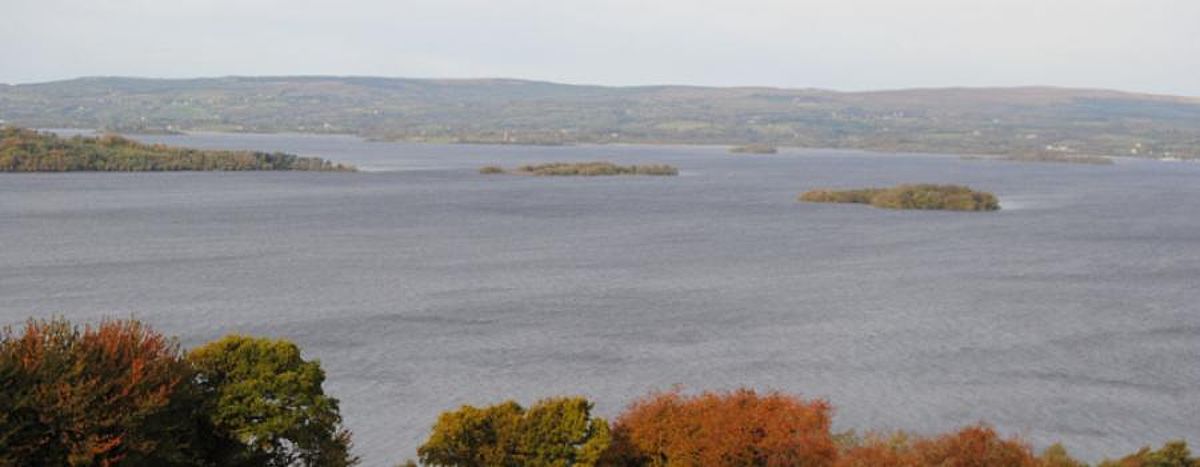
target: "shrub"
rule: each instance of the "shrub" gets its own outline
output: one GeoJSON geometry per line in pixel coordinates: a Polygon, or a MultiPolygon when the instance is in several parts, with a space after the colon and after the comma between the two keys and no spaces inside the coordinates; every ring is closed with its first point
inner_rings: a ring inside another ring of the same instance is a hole
{"type": "Polygon", "coordinates": [[[635,402],[619,417],[614,427],[613,447],[606,457],[610,463],[621,465],[680,466],[825,466],[834,463],[836,452],[830,430],[830,408],[825,401],[807,401],[779,393],[758,394],[752,390],[744,389],[726,393],[707,392],[694,396],[684,396],[677,391],[655,394],[635,402]]]}
{"type": "Polygon", "coordinates": [[[431,436],[417,451],[423,464],[438,466],[596,466],[601,454],[608,448],[611,438],[606,420],[590,415],[591,404],[583,398],[554,398],[540,401],[527,410],[511,401],[483,408],[464,406],[456,411],[443,413],[433,428],[431,436]]]}
{"type": "Polygon", "coordinates": [[[488,165],[480,168],[479,171],[480,174],[502,174],[507,172],[501,167],[492,165],[488,165]]]}

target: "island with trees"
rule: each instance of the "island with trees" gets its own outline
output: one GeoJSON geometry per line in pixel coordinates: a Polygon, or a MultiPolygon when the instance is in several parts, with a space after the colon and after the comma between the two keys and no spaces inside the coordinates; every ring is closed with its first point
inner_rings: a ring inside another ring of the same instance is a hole
{"type": "Polygon", "coordinates": [[[803,202],[826,203],[842,203],[865,204],[879,208],[894,209],[924,210],[975,211],[995,211],[1000,209],[999,201],[993,193],[977,191],[965,186],[954,185],[920,184],[905,184],[890,188],[875,188],[840,190],[817,189],[803,193],[798,199],[803,202]]]}
{"type": "Polygon", "coordinates": [[[492,165],[482,167],[479,171],[482,174],[505,174],[539,176],[607,176],[630,175],[669,176],[678,175],[678,169],[672,166],[660,164],[623,166],[607,162],[582,162],[578,163],[557,162],[541,164],[524,165],[511,170],[492,165]]]}
{"type": "MultiPolygon", "coordinates": [[[[135,320],[108,320],[83,328],[62,319],[31,320],[20,330],[5,328],[0,337],[0,465],[61,465],[266,466],[344,467],[361,461],[352,452],[352,436],[343,423],[338,400],[324,392],[325,373],[318,361],[304,359],[300,348],[288,340],[231,335],[186,351],[172,339],[135,320]]],[[[414,453],[422,466],[617,466],[646,467],[680,465],[728,466],[899,467],[944,466],[1014,467],[1086,467],[1058,443],[1038,452],[1020,437],[1005,437],[983,422],[936,435],[894,431],[835,432],[832,428],[834,409],[828,401],[749,389],[688,394],[675,389],[649,394],[628,404],[611,422],[594,414],[592,401],[579,396],[549,397],[526,407],[512,400],[484,406],[465,405],[444,412],[432,422],[430,434],[414,453]]],[[[1193,467],[1200,464],[1184,440],[1174,440],[1157,449],[1146,447],[1115,460],[1103,460],[1097,467],[1193,467]]],[[[419,465],[414,459],[400,465],[419,465]]]]}
{"type": "Polygon", "coordinates": [[[94,137],[76,136],[65,138],[56,134],[15,127],[2,127],[0,131],[0,172],[62,172],[85,171],[126,172],[155,171],[248,171],[252,170],[337,171],[356,171],[353,166],[338,164],[316,157],[301,157],[293,154],[250,151],[207,150],[173,147],[160,144],[146,144],[116,135],[109,134],[94,137]]]}
{"type": "Polygon", "coordinates": [[[779,151],[775,146],[764,144],[749,144],[731,147],[729,152],[736,154],[775,154],[779,151]]]}
{"type": "Polygon", "coordinates": [[[975,155],[961,156],[962,160],[995,160],[1015,162],[1044,163],[1079,164],[1092,165],[1113,165],[1114,161],[1112,157],[1104,156],[1075,154],[1055,153],[1049,153],[1025,154],[1020,155],[998,156],[979,156],[975,155]]]}

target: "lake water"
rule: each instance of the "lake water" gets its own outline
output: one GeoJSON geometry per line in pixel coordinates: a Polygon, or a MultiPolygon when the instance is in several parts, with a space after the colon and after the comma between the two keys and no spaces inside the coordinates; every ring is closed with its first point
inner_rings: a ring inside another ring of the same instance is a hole
{"type": "Polygon", "coordinates": [[[198,147],[282,150],[358,164],[366,173],[93,173],[0,175],[0,321],[10,324],[58,314],[79,321],[135,316],[192,346],[231,332],[290,338],[322,362],[366,466],[391,465],[414,454],[439,412],[459,406],[578,393],[593,399],[601,415],[613,416],[633,398],[678,384],[689,390],[753,387],[827,398],[836,406],[835,428],[907,429],[931,433],[983,420],[1041,446],[1061,440],[1076,454],[1094,461],[1181,436],[1200,443],[1200,164],[1124,161],[1109,167],[958,160],[954,157],[791,150],[772,156],[733,156],[718,148],[667,146],[502,147],[371,143],[339,136],[197,134],[139,139],[198,147]],[[796,203],[795,195],[810,188],[879,186],[905,182],[953,182],[997,193],[1005,209],[996,213],[898,212],[859,206],[796,203]],[[677,165],[681,177],[549,178],[478,175],[481,165],[593,159],[677,165]]]}

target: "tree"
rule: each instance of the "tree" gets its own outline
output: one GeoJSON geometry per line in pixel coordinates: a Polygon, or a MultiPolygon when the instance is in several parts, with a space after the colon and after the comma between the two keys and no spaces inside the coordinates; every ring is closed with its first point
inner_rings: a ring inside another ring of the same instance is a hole
{"type": "Polygon", "coordinates": [[[1082,465],[1070,457],[1061,446],[1048,448],[1041,458],[1036,457],[1028,445],[1015,438],[1003,439],[991,428],[985,425],[972,425],[955,432],[927,438],[913,436],[903,432],[898,432],[889,436],[870,435],[845,447],[837,460],[836,467],[917,467],[930,466],[953,467],[1078,467],[1082,465]]]}
{"type": "Polygon", "coordinates": [[[830,430],[830,406],[824,401],[805,401],[793,396],[778,393],[758,394],[754,390],[741,389],[727,393],[707,392],[694,396],[685,396],[676,391],[654,394],[636,402],[619,417],[614,428],[613,447],[606,457],[606,462],[619,465],[682,466],[832,466],[837,454],[830,430]]]}
{"type": "Polygon", "coordinates": [[[957,432],[926,439],[919,439],[913,443],[913,450],[924,465],[934,465],[950,467],[1010,467],[1037,466],[1039,462],[1028,445],[1017,439],[1002,439],[991,427],[981,424],[963,428],[957,432]]]}
{"type": "Polygon", "coordinates": [[[422,463],[438,466],[594,466],[608,447],[611,439],[607,422],[601,418],[591,416],[592,404],[584,398],[549,398],[538,402],[527,410],[511,401],[483,408],[464,406],[456,411],[443,413],[435,424],[431,436],[417,451],[422,463]]]}
{"type": "Polygon", "coordinates": [[[0,340],[0,465],[110,465],[114,464],[193,465],[206,463],[217,441],[198,413],[198,395],[188,386],[192,373],[177,344],[135,321],[104,321],[97,327],[76,328],[62,319],[28,322],[19,336],[7,328],[0,340]]]}
{"type": "Polygon", "coordinates": [[[1072,457],[1061,443],[1055,443],[1045,449],[1040,457],[1041,464],[1046,467],[1087,467],[1087,464],[1072,457]]]}
{"type": "Polygon", "coordinates": [[[1127,456],[1117,461],[1106,461],[1100,464],[1101,467],[1200,467],[1200,459],[1192,457],[1186,442],[1181,440],[1167,442],[1161,449],[1156,451],[1147,446],[1135,453],[1127,456]]]}
{"type": "Polygon", "coordinates": [[[187,357],[198,373],[197,383],[209,398],[207,412],[213,425],[244,444],[245,449],[234,456],[231,462],[244,465],[287,466],[298,464],[309,466],[343,466],[357,463],[357,459],[349,454],[350,433],[342,428],[337,400],[324,394],[322,387],[325,376],[318,362],[304,360],[296,344],[286,341],[232,335],[193,350],[187,357]]]}

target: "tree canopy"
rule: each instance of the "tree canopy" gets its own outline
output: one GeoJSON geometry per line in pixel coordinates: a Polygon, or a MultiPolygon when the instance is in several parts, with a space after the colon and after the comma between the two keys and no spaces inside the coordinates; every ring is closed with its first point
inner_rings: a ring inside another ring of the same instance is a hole
{"type": "Polygon", "coordinates": [[[189,384],[193,373],[175,342],[133,321],[106,321],[95,327],[78,328],[62,320],[28,322],[20,336],[8,328],[0,341],[0,465],[95,465],[126,464],[201,465],[214,457],[218,442],[197,412],[198,395],[189,384]]]}
{"type": "Polygon", "coordinates": [[[355,459],[349,455],[350,440],[348,432],[342,429],[337,400],[324,394],[322,387],[325,376],[318,362],[304,360],[297,345],[287,341],[232,335],[200,347],[188,354],[188,361],[196,368],[198,385],[210,398],[211,407],[207,411],[214,426],[230,433],[248,448],[236,460],[243,465],[286,466],[298,463],[311,466],[351,465],[355,459]]]}
{"type": "Polygon", "coordinates": [[[350,434],[342,429],[336,401],[324,395],[321,385],[325,376],[317,363],[302,360],[297,347],[289,342],[231,336],[184,355],[176,342],[133,320],[115,320],[81,328],[60,319],[46,321],[30,320],[20,334],[7,328],[0,339],[0,465],[294,466],[342,467],[358,462],[349,452],[350,434]]]}
{"type": "MultiPolygon", "coordinates": [[[[304,359],[298,346],[285,340],[231,335],[184,353],[175,341],[134,320],[106,320],[95,326],[76,326],[62,319],[28,321],[20,333],[6,327],[0,335],[0,466],[270,466],[341,467],[355,464],[349,432],[343,429],[337,401],[323,392],[324,372],[318,362],[304,359]]],[[[441,414],[417,454],[423,464],[433,466],[480,467],[622,466],[629,467],[760,467],[779,466],[850,467],[1087,467],[1056,444],[1038,454],[1020,437],[1003,437],[987,424],[976,424],[948,433],[925,436],[903,432],[831,433],[832,406],[822,400],[807,400],[783,393],[740,390],[685,395],[679,390],[651,394],[628,405],[612,425],[593,413],[593,404],[583,397],[546,398],[527,408],[513,401],[482,407],[466,405],[441,414]]],[[[1100,463],[1098,467],[1200,467],[1185,441],[1179,440],[1100,463]]]]}
{"type": "Polygon", "coordinates": [[[435,466],[521,466],[540,467],[563,466],[594,466],[608,447],[611,439],[607,422],[601,418],[591,416],[591,403],[580,397],[543,399],[527,409],[512,401],[481,408],[464,406],[455,411],[443,413],[434,426],[430,438],[417,450],[422,463],[435,466]]]}

